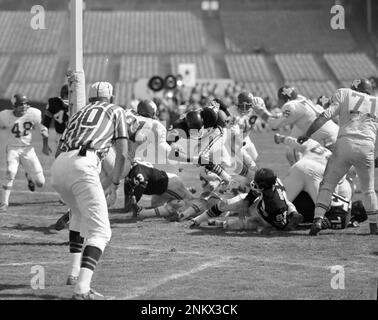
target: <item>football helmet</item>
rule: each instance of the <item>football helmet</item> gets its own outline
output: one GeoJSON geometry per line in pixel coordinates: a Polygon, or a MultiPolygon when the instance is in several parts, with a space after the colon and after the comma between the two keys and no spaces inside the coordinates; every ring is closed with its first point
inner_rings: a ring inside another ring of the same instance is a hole
{"type": "Polygon", "coordinates": [[[253,96],[252,93],[248,92],[242,92],[238,95],[237,100],[238,98],[237,107],[240,113],[244,114],[248,112],[252,107],[253,100],[253,96]]]}
{"type": "Polygon", "coordinates": [[[12,97],[11,101],[14,107],[16,107],[24,105],[29,103],[29,100],[26,95],[18,93],[12,97]]]}
{"type": "Polygon", "coordinates": [[[190,138],[194,139],[198,139],[201,138],[204,132],[204,121],[201,116],[201,113],[197,111],[190,111],[186,114],[185,121],[189,130],[190,138]]]}
{"type": "Polygon", "coordinates": [[[139,102],[137,106],[137,114],[138,114],[144,117],[150,118],[154,118],[156,114],[157,108],[156,104],[151,100],[143,100],[139,102]]]}
{"type": "Polygon", "coordinates": [[[363,78],[359,78],[361,79],[355,79],[352,83],[350,88],[353,90],[371,95],[373,92],[373,88],[372,84],[369,79],[363,78]]]}
{"type": "Polygon", "coordinates": [[[280,88],[279,89],[277,95],[279,100],[283,101],[286,103],[287,101],[296,99],[298,95],[294,87],[287,85],[285,85],[280,88]]]}
{"type": "Polygon", "coordinates": [[[261,168],[256,171],[254,179],[251,183],[251,188],[260,191],[262,191],[270,188],[276,183],[277,177],[273,171],[271,169],[267,168],[261,168]]]}
{"type": "Polygon", "coordinates": [[[319,105],[325,109],[327,109],[330,105],[330,98],[324,95],[322,95],[317,98],[316,104],[319,105]]]}
{"type": "Polygon", "coordinates": [[[201,109],[200,115],[203,120],[203,124],[204,128],[210,128],[215,126],[217,122],[218,116],[218,110],[216,110],[210,107],[204,107],[202,111],[201,109]]]}

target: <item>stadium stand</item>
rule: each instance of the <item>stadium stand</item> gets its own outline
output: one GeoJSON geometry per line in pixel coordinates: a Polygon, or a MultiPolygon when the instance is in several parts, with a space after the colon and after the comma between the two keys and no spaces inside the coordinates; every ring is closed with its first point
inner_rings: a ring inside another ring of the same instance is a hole
{"type": "Polygon", "coordinates": [[[5,56],[0,56],[0,79],[2,78],[4,73],[7,66],[10,61],[10,56],[4,55],[5,56]]]}
{"type": "Polygon", "coordinates": [[[130,105],[130,102],[133,97],[133,87],[134,83],[132,82],[117,82],[115,86],[115,103],[116,103],[122,106],[126,106],[130,105]]]}
{"type": "Polygon", "coordinates": [[[328,80],[330,81],[291,81],[290,84],[296,88],[298,93],[303,95],[310,99],[315,100],[321,95],[332,96],[336,90],[337,88],[334,83],[335,82],[328,80]]]}
{"type": "Polygon", "coordinates": [[[275,60],[285,80],[285,81],[300,80],[327,80],[326,75],[322,71],[320,67],[315,60],[313,54],[275,54],[275,60]]]}
{"type": "Polygon", "coordinates": [[[48,96],[50,87],[50,83],[45,82],[43,83],[37,83],[13,82],[8,85],[8,86],[4,95],[5,98],[10,99],[14,94],[19,92],[25,94],[30,100],[35,101],[47,101],[48,96]]]}
{"type": "Polygon", "coordinates": [[[59,57],[54,55],[25,55],[21,57],[21,58],[16,71],[13,77],[12,82],[46,82],[50,81],[54,79],[56,69],[59,61],[59,57]]]}
{"type": "Polygon", "coordinates": [[[269,81],[273,79],[272,75],[269,70],[267,63],[263,55],[251,55],[243,54],[239,55],[233,54],[229,54],[225,56],[225,60],[228,70],[229,74],[231,78],[237,81],[269,81]]]}
{"type": "Polygon", "coordinates": [[[205,35],[201,19],[191,12],[179,11],[169,11],[153,12],[149,11],[117,12],[90,12],[85,12],[84,21],[84,51],[87,53],[153,53],[176,52],[197,52],[201,51],[205,43],[205,35]],[[102,38],[102,42],[97,40],[102,38]]]}
{"type": "Polygon", "coordinates": [[[122,82],[135,81],[140,78],[149,78],[153,75],[160,75],[159,57],[151,55],[125,55],[121,57],[120,66],[120,70],[119,81],[122,82]]]}
{"type": "Polygon", "coordinates": [[[365,53],[353,53],[349,54],[343,53],[334,54],[328,53],[324,54],[324,58],[335,75],[342,85],[346,87],[349,87],[352,81],[356,78],[365,77],[369,77],[378,74],[376,66],[374,64],[365,53]]]}
{"type": "Polygon", "coordinates": [[[105,55],[92,55],[88,56],[84,56],[84,67],[86,79],[86,81],[92,82],[95,81],[106,80],[107,78],[108,69],[109,63],[108,57],[105,55]]]}
{"type": "Polygon", "coordinates": [[[278,89],[274,82],[244,82],[243,84],[245,88],[246,89],[251,92],[252,92],[253,95],[259,96],[263,98],[269,97],[271,100],[275,102],[277,100],[276,95],[277,97],[277,91],[278,89]]]}
{"type": "Polygon", "coordinates": [[[194,63],[196,66],[196,77],[206,79],[217,78],[217,75],[213,59],[210,55],[202,55],[189,54],[185,55],[170,55],[171,74],[178,74],[178,67],[179,63],[194,63]]]}
{"type": "Polygon", "coordinates": [[[45,24],[46,29],[34,30],[31,26],[31,16],[30,11],[0,11],[0,52],[15,53],[52,53],[57,51],[60,43],[64,27],[68,20],[68,12],[62,12],[52,11],[47,14],[45,24]]]}
{"type": "Polygon", "coordinates": [[[235,52],[292,52],[347,52],[355,49],[355,42],[348,30],[332,30],[329,26],[329,11],[324,10],[256,10],[254,11],[221,11],[220,15],[223,28],[225,35],[225,44],[228,51],[235,52]]]}

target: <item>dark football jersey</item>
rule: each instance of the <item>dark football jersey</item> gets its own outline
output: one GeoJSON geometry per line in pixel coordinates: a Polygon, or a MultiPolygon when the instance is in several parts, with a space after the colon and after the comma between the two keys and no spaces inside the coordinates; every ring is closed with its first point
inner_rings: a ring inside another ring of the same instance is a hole
{"type": "Polygon", "coordinates": [[[278,229],[284,229],[289,222],[288,211],[288,205],[286,201],[285,192],[284,186],[278,181],[277,181],[274,187],[273,193],[268,195],[257,191],[252,189],[250,191],[245,199],[249,201],[250,206],[256,199],[260,197],[259,201],[257,205],[257,209],[260,216],[267,222],[278,229]]]}
{"type": "Polygon", "coordinates": [[[69,111],[68,113],[69,108],[68,101],[63,100],[58,97],[54,97],[49,99],[46,107],[46,111],[43,118],[42,124],[49,128],[51,123],[51,120],[54,119],[54,123],[55,129],[57,133],[62,134],[66,128],[67,123],[69,118],[69,111]]]}
{"type": "Polygon", "coordinates": [[[153,165],[145,165],[141,163],[135,162],[133,166],[128,175],[127,179],[125,179],[125,189],[127,190],[135,196],[138,203],[143,194],[152,195],[158,195],[162,194],[167,191],[168,183],[168,177],[165,171],[159,170],[151,166],[153,165]]]}

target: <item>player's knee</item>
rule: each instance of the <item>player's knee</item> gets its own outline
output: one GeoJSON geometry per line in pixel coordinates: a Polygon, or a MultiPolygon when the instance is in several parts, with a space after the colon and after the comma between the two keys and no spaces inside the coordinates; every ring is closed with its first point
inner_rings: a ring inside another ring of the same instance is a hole
{"type": "Polygon", "coordinates": [[[13,181],[15,179],[17,172],[17,170],[10,170],[8,169],[6,173],[6,180],[11,181],[13,181]]]}
{"type": "Polygon", "coordinates": [[[86,245],[90,245],[99,248],[103,253],[105,249],[105,248],[110,241],[112,233],[111,232],[110,228],[105,232],[104,232],[100,235],[98,235],[94,237],[89,237],[87,240],[86,245]]]}
{"type": "Polygon", "coordinates": [[[42,175],[37,175],[35,178],[35,183],[37,187],[42,188],[44,186],[45,182],[45,177],[42,175]]]}

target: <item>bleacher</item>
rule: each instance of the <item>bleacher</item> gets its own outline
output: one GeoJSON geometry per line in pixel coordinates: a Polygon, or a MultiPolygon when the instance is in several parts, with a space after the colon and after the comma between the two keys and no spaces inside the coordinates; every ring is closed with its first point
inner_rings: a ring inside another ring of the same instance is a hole
{"type": "Polygon", "coordinates": [[[4,98],[10,99],[14,94],[18,93],[22,93],[26,95],[31,101],[47,101],[48,96],[50,87],[50,83],[45,82],[39,83],[30,83],[22,82],[24,83],[15,82],[11,82],[8,86],[4,94],[4,98]]]}
{"type": "Polygon", "coordinates": [[[365,53],[352,53],[348,54],[344,53],[331,54],[327,53],[329,54],[324,54],[324,58],[335,75],[342,85],[346,87],[350,87],[351,82],[355,79],[361,77],[368,77],[378,74],[377,69],[375,65],[365,53]]]}
{"type": "Polygon", "coordinates": [[[268,81],[264,82],[243,82],[244,87],[254,95],[265,98],[268,97],[270,98],[272,102],[276,102],[277,100],[277,91],[278,89],[276,85],[273,81],[268,81]]]}
{"type": "Polygon", "coordinates": [[[201,78],[208,79],[217,78],[216,70],[213,59],[210,55],[203,55],[189,54],[185,55],[170,55],[171,74],[178,74],[178,67],[179,63],[195,63],[196,67],[196,77],[201,78]]]}
{"type": "Polygon", "coordinates": [[[355,49],[355,43],[353,38],[348,30],[331,30],[329,23],[330,16],[329,11],[323,10],[256,10],[254,11],[221,11],[221,20],[225,35],[225,44],[228,51],[235,52],[252,52],[256,51],[269,52],[327,52],[347,52],[355,49]]]}
{"type": "Polygon", "coordinates": [[[104,80],[107,80],[108,71],[109,65],[109,61],[108,56],[104,55],[93,55],[87,56],[89,55],[85,56],[84,57],[84,66],[86,81],[88,82],[92,82],[104,80]]]}
{"type": "Polygon", "coordinates": [[[87,53],[118,53],[122,54],[127,53],[141,53],[200,52],[204,46],[205,42],[203,25],[201,19],[191,12],[169,11],[154,12],[150,11],[134,11],[102,12],[85,12],[84,19],[84,51],[87,53]]]}
{"type": "Polygon", "coordinates": [[[120,66],[120,70],[119,81],[122,82],[134,81],[140,78],[149,78],[153,75],[157,75],[160,74],[160,70],[159,57],[155,55],[125,55],[121,57],[120,66]]]}
{"type": "Polygon", "coordinates": [[[308,80],[327,80],[327,76],[323,72],[312,54],[275,54],[275,60],[285,80],[285,81],[308,80]]]}
{"type": "Polygon", "coordinates": [[[241,55],[233,54],[225,54],[225,60],[228,70],[230,77],[231,78],[237,81],[242,81],[246,82],[255,81],[272,81],[273,77],[269,69],[266,61],[264,55],[239,54],[241,55]]]}
{"type": "Polygon", "coordinates": [[[290,84],[296,88],[298,93],[305,96],[310,99],[315,100],[321,95],[332,96],[337,88],[333,81],[328,80],[330,81],[291,81],[290,84]]]}
{"type": "Polygon", "coordinates": [[[115,86],[115,103],[116,103],[123,106],[130,105],[130,102],[133,97],[133,89],[134,83],[132,82],[117,82],[115,86]]]}
{"type": "Polygon", "coordinates": [[[0,11],[0,52],[13,53],[56,53],[62,40],[63,32],[65,24],[68,22],[68,12],[50,12],[46,15],[45,26],[46,29],[34,30],[31,26],[31,20],[32,16],[30,11],[0,11]]]}

